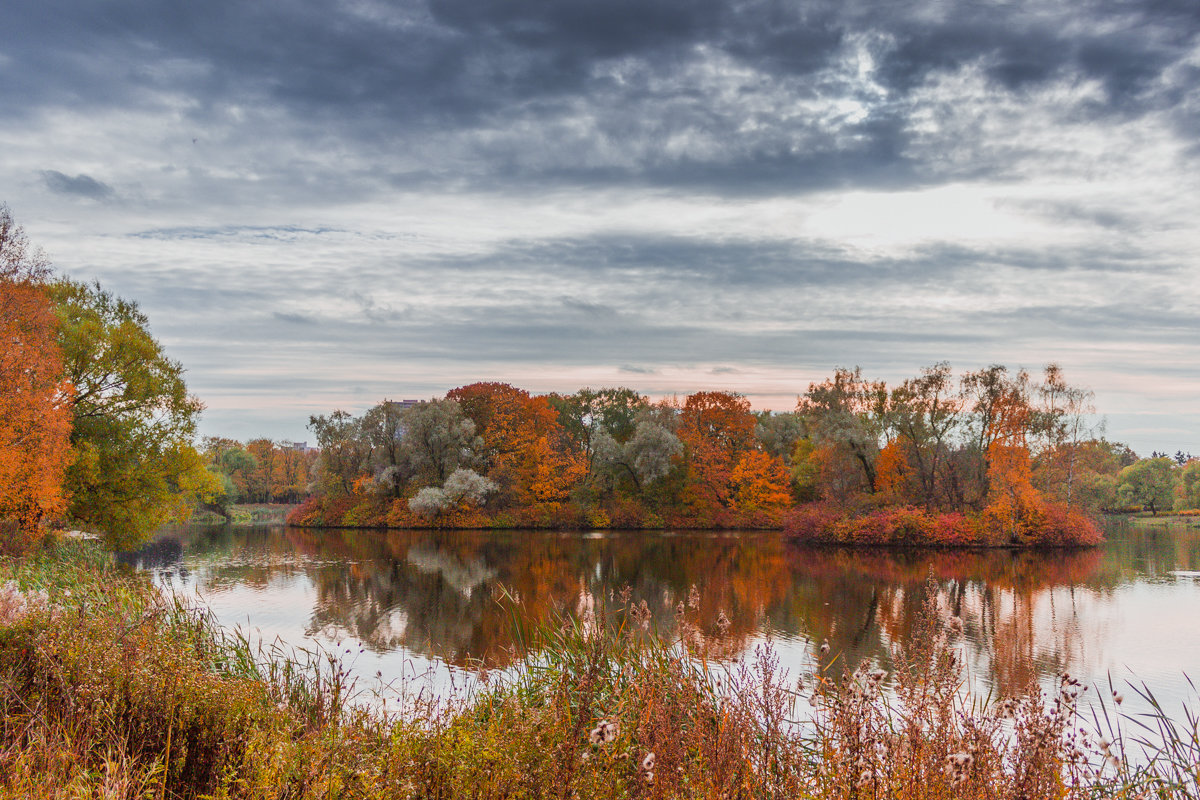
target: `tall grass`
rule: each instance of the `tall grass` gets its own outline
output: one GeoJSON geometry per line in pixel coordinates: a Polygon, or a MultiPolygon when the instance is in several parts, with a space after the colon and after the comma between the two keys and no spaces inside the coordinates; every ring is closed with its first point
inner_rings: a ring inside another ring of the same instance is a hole
{"type": "Polygon", "coordinates": [[[729,667],[693,622],[697,598],[680,604],[675,637],[660,638],[645,607],[618,596],[528,635],[522,667],[502,675],[482,674],[472,686],[442,697],[414,696],[401,716],[353,703],[355,685],[335,655],[253,644],[244,636],[223,630],[207,615],[158,593],[143,576],[116,567],[95,547],[70,542],[32,559],[0,562],[0,798],[855,798],[1196,798],[1200,743],[1194,717],[1172,723],[1147,688],[1139,689],[1155,713],[1131,716],[1120,710],[1117,693],[1085,724],[1074,708],[1081,687],[1067,676],[1050,697],[1037,691],[988,703],[966,692],[956,651],[958,626],[928,602],[914,646],[898,653],[892,679],[866,665],[789,677],[768,647],[729,667]]]}

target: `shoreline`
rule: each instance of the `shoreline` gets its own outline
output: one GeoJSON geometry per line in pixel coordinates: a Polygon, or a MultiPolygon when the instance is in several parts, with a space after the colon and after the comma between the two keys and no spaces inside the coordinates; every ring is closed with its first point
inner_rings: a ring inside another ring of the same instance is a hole
{"type": "Polygon", "coordinates": [[[821,549],[874,550],[998,551],[1007,550],[1016,552],[1085,550],[1102,546],[1104,539],[1102,535],[1099,540],[1078,542],[1073,541],[1055,542],[973,541],[949,542],[915,540],[911,541],[877,540],[838,540],[832,537],[811,537],[791,532],[783,525],[767,526],[736,525],[732,526],[691,526],[674,524],[653,526],[569,526],[514,524],[491,524],[390,525],[330,523],[296,523],[281,519],[220,522],[192,518],[187,524],[220,527],[226,525],[241,527],[268,525],[305,531],[424,532],[465,532],[488,533],[529,531],[539,533],[590,534],[637,534],[650,533],[663,535],[680,534],[776,534],[793,543],[821,549]]]}

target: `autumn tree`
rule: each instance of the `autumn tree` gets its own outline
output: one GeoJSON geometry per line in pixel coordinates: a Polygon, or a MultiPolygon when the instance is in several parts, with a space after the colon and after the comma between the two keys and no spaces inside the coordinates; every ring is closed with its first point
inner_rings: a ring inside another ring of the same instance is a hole
{"type": "Polygon", "coordinates": [[[954,432],[960,423],[961,398],[957,392],[949,363],[942,362],[922,370],[920,377],[906,380],[890,392],[887,409],[887,424],[896,436],[899,447],[896,453],[889,452],[888,465],[890,481],[900,475],[912,475],[916,497],[930,511],[938,504],[944,481],[944,475],[954,432]]]}
{"type": "Polygon", "coordinates": [[[567,444],[582,456],[591,471],[595,440],[598,435],[605,435],[619,444],[627,442],[634,434],[639,413],[648,407],[647,399],[632,389],[620,387],[595,390],[585,388],[571,395],[550,394],[546,398],[558,415],[558,422],[567,444]]]}
{"type": "Polygon", "coordinates": [[[787,467],[779,457],[760,451],[747,451],[741,455],[731,472],[730,478],[733,489],[734,507],[741,511],[780,510],[791,502],[790,477],[787,467]]]}
{"type": "Polygon", "coordinates": [[[606,430],[599,430],[593,439],[594,453],[593,471],[614,484],[627,479],[639,495],[649,486],[667,476],[684,449],[683,444],[674,432],[674,414],[647,408],[638,413],[632,435],[624,441],[619,441],[606,430]]]}
{"type": "Polygon", "coordinates": [[[1077,471],[1081,443],[1091,439],[1097,430],[1089,421],[1095,410],[1093,405],[1094,393],[1087,389],[1067,384],[1061,366],[1052,363],[1046,366],[1043,380],[1037,391],[1041,402],[1035,431],[1042,436],[1045,444],[1038,456],[1037,470],[1040,474],[1042,491],[1059,495],[1069,508],[1076,502],[1077,471]]]}
{"type": "Polygon", "coordinates": [[[1030,401],[1031,388],[1028,375],[1022,369],[1010,377],[1005,366],[994,365],[975,373],[968,373],[963,380],[964,394],[972,403],[973,417],[969,445],[980,458],[983,469],[977,472],[987,519],[1013,542],[1028,542],[1036,536],[1043,521],[1044,501],[1033,485],[1029,440],[1035,429],[1036,411],[1030,401]]]}
{"type": "Polygon", "coordinates": [[[888,394],[884,382],[870,382],[863,378],[860,367],[852,370],[839,367],[831,378],[821,383],[810,384],[806,393],[798,400],[797,411],[804,419],[813,442],[819,448],[828,447],[843,451],[860,469],[864,488],[871,492],[875,491],[875,463],[883,433],[888,394]]]}
{"type": "Polygon", "coordinates": [[[348,412],[339,409],[328,415],[311,415],[308,426],[316,437],[320,452],[314,468],[317,484],[322,494],[329,496],[350,496],[355,490],[356,482],[368,474],[371,456],[371,446],[362,434],[361,422],[348,412]]]}
{"type": "Polygon", "coordinates": [[[279,492],[275,478],[279,470],[279,461],[282,457],[282,451],[277,443],[268,438],[257,438],[246,442],[245,449],[254,459],[254,466],[247,479],[249,497],[251,502],[274,502],[279,492]]]}
{"type": "Polygon", "coordinates": [[[69,516],[105,535],[110,544],[120,547],[136,545],[166,520],[186,518],[195,500],[213,496],[220,488],[191,443],[202,404],[188,392],[180,363],[169,358],[148,330],[148,320],[135,303],[115,297],[97,285],[61,281],[48,287],[58,316],[59,343],[63,354],[66,378],[75,389],[70,401],[74,458],[65,480],[71,497],[69,516]]]}
{"type": "Polygon", "coordinates": [[[23,230],[14,221],[6,205],[0,205],[0,340],[5,344],[0,350],[0,533],[4,533],[6,519],[11,533],[23,530],[25,535],[8,543],[13,548],[34,542],[40,520],[61,514],[68,500],[63,489],[64,474],[70,460],[71,386],[64,378],[62,355],[56,339],[56,317],[42,281],[49,275],[44,256],[30,248],[23,230]]]}
{"type": "Polygon", "coordinates": [[[755,414],[757,421],[754,432],[761,448],[766,452],[788,463],[796,443],[806,436],[806,430],[803,419],[800,415],[790,412],[781,412],[763,411],[755,414]]]}
{"type": "Polygon", "coordinates": [[[317,455],[315,449],[299,447],[293,443],[285,441],[278,444],[279,451],[272,479],[275,487],[273,497],[276,501],[290,503],[298,502],[307,493],[317,455]]]}
{"type": "Polygon", "coordinates": [[[992,365],[976,372],[966,372],[961,381],[963,397],[969,411],[965,444],[970,460],[962,462],[969,470],[958,482],[959,499],[962,504],[978,509],[985,505],[992,494],[990,482],[994,473],[994,456],[1008,453],[1004,466],[1015,465],[1018,453],[1009,452],[1009,448],[1017,448],[1028,457],[1027,441],[1032,411],[1029,398],[1031,388],[1028,374],[1023,369],[1011,375],[1004,365],[992,365]]]}
{"type": "Polygon", "coordinates": [[[754,432],[757,422],[746,399],[740,395],[724,392],[700,392],[687,396],[679,414],[679,437],[686,447],[689,487],[694,493],[694,500],[706,508],[733,507],[732,473],[743,453],[756,447],[754,432]]]}
{"type": "Polygon", "coordinates": [[[554,507],[569,499],[570,492],[584,473],[585,463],[560,446],[558,415],[545,397],[535,396],[508,384],[484,382],[453,389],[446,397],[459,403],[465,415],[471,419],[482,442],[481,455],[487,467],[487,477],[497,483],[504,498],[526,505],[533,504],[554,507]]]}

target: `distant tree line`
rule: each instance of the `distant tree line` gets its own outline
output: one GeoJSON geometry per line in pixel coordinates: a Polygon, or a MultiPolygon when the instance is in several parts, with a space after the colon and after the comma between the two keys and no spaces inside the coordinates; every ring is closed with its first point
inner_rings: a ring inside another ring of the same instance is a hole
{"type": "Polygon", "coordinates": [[[251,439],[245,443],[222,437],[205,437],[202,441],[202,454],[207,468],[214,473],[221,486],[209,503],[224,512],[231,505],[241,503],[272,503],[293,504],[301,502],[309,493],[312,468],[317,457],[315,450],[287,441],[276,441],[266,438],[251,439]]]}

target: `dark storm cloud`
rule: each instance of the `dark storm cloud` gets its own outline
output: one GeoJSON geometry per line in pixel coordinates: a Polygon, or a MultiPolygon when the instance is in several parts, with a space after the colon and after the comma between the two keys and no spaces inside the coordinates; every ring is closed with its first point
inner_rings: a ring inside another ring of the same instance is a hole
{"type": "Polygon", "coordinates": [[[56,170],[43,170],[41,174],[43,181],[48,189],[58,194],[73,195],[95,200],[101,200],[109,197],[114,193],[111,187],[85,174],[80,174],[72,177],[56,170]]]}
{"type": "Polygon", "coordinates": [[[1192,0],[796,0],[298,0],[167,3],[157,0],[12,0],[0,25],[0,178],[41,244],[68,270],[139,301],[211,406],[253,414],[251,399],[288,409],[312,396],[410,381],[419,397],[486,375],[518,380],[527,372],[622,370],[669,391],[701,388],[670,383],[689,364],[698,383],[731,369],[780,371],[857,363],[882,373],[949,358],[960,365],[1106,350],[1113,362],[1196,366],[1183,349],[1198,327],[1194,254],[1195,161],[1200,158],[1200,4],[1192,0]]]}
{"type": "Polygon", "coordinates": [[[187,117],[201,137],[207,124],[238,128],[225,107],[234,105],[281,114],[299,137],[314,143],[330,134],[385,152],[435,133],[464,136],[459,157],[474,160],[467,174],[433,169],[434,179],[485,182],[641,183],[779,192],[857,185],[892,187],[958,176],[910,155],[912,94],[934,76],[966,68],[982,69],[996,93],[1018,95],[1038,86],[1096,80],[1104,94],[1087,112],[1129,114],[1176,105],[1189,88],[1181,62],[1195,41],[1200,19],[1188,4],[1100,2],[1020,3],[865,3],[817,0],[787,4],[758,0],[577,0],[549,3],[532,0],[331,3],[301,0],[265,4],[220,0],[199,5],[123,0],[100,4],[75,0],[21,1],[7,13],[0,115],[25,115],[51,107],[154,108],[184,97],[187,117]],[[833,94],[862,100],[862,114],[838,122],[791,111],[800,103],[833,94]],[[888,95],[859,84],[847,63],[860,49],[876,63],[871,77],[888,95]],[[569,157],[549,157],[546,145],[565,135],[559,125],[574,130],[569,157]],[[704,145],[666,147],[673,136],[703,140],[704,145]],[[516,125],[523,135],[490,136],[516,125]]]}

